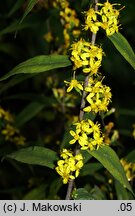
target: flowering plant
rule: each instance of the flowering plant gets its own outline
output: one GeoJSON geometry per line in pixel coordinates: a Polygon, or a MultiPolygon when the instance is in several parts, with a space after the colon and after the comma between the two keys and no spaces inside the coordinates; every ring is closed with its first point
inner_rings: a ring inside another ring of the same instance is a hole
{"type": "MultiPolygon", "coordinates": [[[[114,56],[119,53],[124,57],[132,68],[135,69],[135,55],[130,45],[124,36],[120,33],[125,26],[120,23],[124,7],[119,3],[112,3],[108,0],[101,2],[97,0],[90,2],[81,1],[81,3],[65,0],[42,1],[28,0],[26,4],[16,3],[8,14],[7,18],[17,15],[19,9],[23,11],[22,19],[8,27],[0,31],[0,36],[3,43],[8,39],[5,35],[14,32],[17,40],[27,33],[30,37],[28,56],[26,50],[23,54],[22,62],[0,77],[2,101],[0,108],[0,123],[1,131],[0,136],[3,160],[8,162],[12,168],[17,170],[22,173],[30,173],[27,178],[27,193],[24,189],[20,194],[15,193],[11,194],[12,198],[35,199],[125,199],[134,199],[134,192],[133,188],[135,173],[135,162],[134,160],[135,152],[132,146],[126,153],[122,135],[123,136],[129,137],[129,133],[125,130],[123,135],[120,125],[120,118],[118,117],[119,103],[115,101],[116,99],[113,83],[113,76],[116,76],[115,70],[119,70],[115,64],[118,63],[114,56]],[[38,49],[32,40],[34,36],[38,43],[38,49]],[[33,165],[38,165],[42,166],[40,174],[40,168],[37,168],[33,165]],[[35,35],[32,35],[30,28],[32,28],[35,35]],[[38,194],[38,197],[34,197],[33,193],[38,194]],[[40,22],[43,18],[42,29],[40,22]],[[20,163],[25,163],[27,167],[24,166],[20,163]],[[23,61],[30,56],[29,60],[23,61]],[[20,107],[23,109],[20,113],[20,107]],[[13,104],[10,99],[14,100],[13,104]],[[34,23],[34,18],[37,22],[34,23]]],[[[134,121],[129,124],[133,131],[130,135],[131,142],[134,142],[135,134],[134,121]]],[[[130,115],[134,115],[130,110],[130,115]]],[[[119,78],[117,81],[122,82],[119,78]]],[[[124,108],[120,113],[124,112],[124,108]]]]}

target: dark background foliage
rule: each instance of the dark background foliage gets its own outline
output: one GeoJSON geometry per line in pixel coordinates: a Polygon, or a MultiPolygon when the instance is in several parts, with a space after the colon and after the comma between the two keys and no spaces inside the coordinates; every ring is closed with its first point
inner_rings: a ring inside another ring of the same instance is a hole
{"type": "MultiPolygon", "coordinates": [[[[27,1],[23,0],[18,0],[18,9],[13,11],[15,0],[5,0],[0,3],[0,75],[1,77],[18,64],[28,59],[38,55],[48,55],[56,52],[64,41],[62,32],[63,28],[60,22],[59,11],[52,7],[51,1],[44,0],[40,0],[19,26],[17,22],[21,20],[27,5],[27,1]],[[54,39],[50,44],[44,39],[44,35],[49,31],[51,31],[54,39]],[[45,8],[44,3],[48,4],[45,8]]],[[[59,69],[31,76],[29,78],[25,75],[20,77],[21,82],[13,86],[10,82],[11,78],[0,83],[0,105],[5,109],[10,111],[16,118],[21,112],[27,106],[33,101],[44,102],[45,106],[38,112],[36,116],[20,126],[20,129],[27,139],[27,146],[45,146],[55,150],[59,148],[59,144],[62,140],[65,129],[64,126],[65,117],[58,105],[52,91],[52,87],[60,88],[64,88],[63,80],[71,78],[71,67],[64,69],[59,69]],[[53,102],[56,104],[56,107],[52,106],[53,102]],[[53,101],[49,102],[50,97],[53,101]]],[[[113,145],[120,158],[126,156],[130,151],[134,149],[134,140],[132,134],[133,129],[132,125],[135,124],[135,73],[133,69],[118,52],[108,38],[101,32],[97,37],[97,43],[102,44],[105,54],[102,66],[100,70],[106,76],[105,81],[112,89],[113,94],[111,107],[116,109],[115,113],[105,119],[105,124],[112,120],[115,125],[115,129],[119,130],[119,141],[113,145]]],[[[66,186],[62,186],[62,182],[54,171],[44,167],[27,165],[6,158],[0,165],[0,199],[57,199],[64,198],[66,191],[66,186]]],[[[134,27],[135,13],[135,1],[118,0],[118,3],[126,7],[121,11],[120,22],[120,32],[126,37],[130,44],[134,50],[135,44],[135,31],[134,27]]],[[[89,190],[95,186],[95,182],[105,194],[104,198],[110,199],[112,194],[114,200],[117,196],[114,187],[106,183],[110,177],[107,172],[104,178],[104,168],[90,176],[81,177],[77,182],[78,187],[82,187],[82,183],[89,190]]],[[[83,18],[82,11],[87,10],[92,1],[87,0],[77,1],[70,1],[71,7],[76,9],[79,18],[83,23],[83,18]]],[[[10,143],[0,143],[1,150],[0,152],[1,158],[8,153],[21,148],[10,143]]],[[[76,101],[77,107],[69,110],[69,116],[72,113],[77,114],[80,101],[76,101]]],[[[116,2],[112,0],[112,4],[116,2]]],[[[96,187],[94,190],[97,191],[96,187]]]]}

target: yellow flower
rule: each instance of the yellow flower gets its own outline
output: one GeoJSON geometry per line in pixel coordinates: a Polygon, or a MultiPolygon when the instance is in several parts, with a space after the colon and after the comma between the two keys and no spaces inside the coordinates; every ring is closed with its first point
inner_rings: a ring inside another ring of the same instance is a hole
{"type": "Polygon", "coordinates": [[[67,159],[67,158],[72,156],[72,152],[66,149],[63,149],[62,153],[61,151],[61,156],[63,159],[67,159]]]}
{"type": "Polygon", "coordinates": [[[53,37],[51,32],[46,33],[44,36],[43,36],[45,40],[49,43],[53,41],[53,37]]]}
{"type": "Polygon", "coordinates": [[[87,135],[85,133],[81,133],[80,135],[76,132],[78,131],[74,132],[72,129],[70,132],[71,136],[72,136],[75,138],[73,139],[68,143],[70,144],[74,144],[77,140],[78,142],[81,146],[83,146],[87,145],[88,139],[87,135]]]}
{"type": "Polygon", "coordinates": [[[0,108],[0,118],[2,118],[7,121],[9,122],[13,122],[13,116],[7,111],[5,111],[1,106],[0,108]]]}
{"type": "Polygon", "coordinates": [[[80,153],[74,156],[73,157],[73,153],[69,150],[65,149],[64,148],[60,155],[63,160],[59,160],[57,163],[58,166],[55,168],[57,172],[63,179],[63,184],[67,184],[71,179],[76,179],[74,178],[78,177],[80,170],[83,166],[83,158],[81,154],[80,153]]]}
{"type": "Polygon", "coordinates": [[[89,119],[87,120],[89,121],[82,120],[81,122],[75,123],[73,124],[76,125],[76,132],[79,133],[82,131],[85,133],[88,133],[89,134],[93,132],[92,126],[95,124],[89,119]]]}
{"type": "Polygon", "coordinates": [[[67,88],[67,92],[69,92],[74,88],[77,90],[83,90],[83,86],[75,79],[72,79],[71,82],[65,81],[64,82],[68,85],[70,86],[67,88]]]}

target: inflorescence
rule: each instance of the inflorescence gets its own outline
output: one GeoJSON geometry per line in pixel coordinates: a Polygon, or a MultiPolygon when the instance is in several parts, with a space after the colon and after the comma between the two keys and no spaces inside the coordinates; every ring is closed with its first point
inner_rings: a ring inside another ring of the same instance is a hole
{"type": "MultiPolygon", "coordinates": [[[[95,114],[108,111],[108,107],[112,96],[110,87],[103,84],[103,77],[101,80],[101,74],[99,71],[104,53],[102,48],[98,45],[89,42],[82,38],[77,41],[71,44],[71,50],[71,58],[70,58],[73,63],[73,78],[69,81],[64,81],[67,86],[67,93],[72,91],[74,89],[82,95],[82,92],[85,92],[85,105],[81,111],[86,112],[91,112],[95,114]],[[78,68],[80,71],[82,70],[84,76],[87,75],[87,84],[83,81],[79,81],[75,78],[78,68]]],[[[115,6],[120,4],[112,4],[107,1],[103,4],[99,3],[97,4],[98,10],[91,8],[86,12],[84,12],[85,16],[85,24],[83,28],[85,30],[89,30],[95,34],[101,29],[105,30],[107,36],[111,35],[118,31],[119,27],[119,10],[115,9],[115,6]]],[[[72,138],[69,142],[69,145],[78,144],[80,150],[85,150],[90,151],[97,150],[104,145],[105,136],[101,131],[101,127],[98,122],[94,123],[92,120],[85,118],[85,120],[81,119],[82,120],[73,123],[73,129],[69,131],[72,138]]],[[[63,149],[63,150],[60,156],[64,159],[58,161],[57,164],[56,170],[63,179],[64,184],[68,183],[72,179],[78,177],[80,169],[83,167],[83,158],[81,153],[77,154],[72,152],[71,150],[63,149]]],[[[68,18],[66,14],[66,8],[65,13],[61,12],[61,16],[68,22],[68,18]]],[[[76,27],[80,24],[78,23],[76,27]]]]}

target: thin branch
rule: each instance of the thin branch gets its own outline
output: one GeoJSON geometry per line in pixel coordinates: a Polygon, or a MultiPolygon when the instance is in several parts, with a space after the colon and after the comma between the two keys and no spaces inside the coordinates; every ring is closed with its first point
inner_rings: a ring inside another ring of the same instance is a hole
{"type": "MultiPolygon", "coordinates": [[[[85,106],[86,102],[85,97],[86,99],[87,93],[85,90],[83,90],[82,98],[81,103],[79,117],[80,122],[82,120],[83,120],[84,115],[84,111],[83,110],[85,106]]],[[[67,191],[66,198],[64,199],[69,200],[71,199],[71,194],[73,190],[74,184],[74,178],[73,180],[69,180],[71,181],[69,182],[67,191]]],[[[96,39],[96,34],[92,33],[91,45],[92,43],[94,46],[96,39]]],[[[84,89],[88,86],[89,75],[87,75],[84,82],[84,89]]],[[[98,8],[98,4],[97,6],[98,0],[93,0],[94,2],[94,8],[97,12],[98,8]]],[[[79,151],[80,153],[80,148],[78,147],[76,147],[74,154],[76,155],[79,151]]]]}
{"type": "Polygon", "coordinates": [[[70,200],[71,199],[71,195],[74,185],[74,179],[70,180],[70,181],[68,185],[68,188],[65,200],[70,200]]]}
{"type": "MultiPolygon", "coordinates": [[[[87,92],[84,90],[82,96],[81,104],[80,108],[79,119],[80,121],[83,120],[84,115],[84,111],[83,110],[85,106],[86,102],[85,99],[87,95],[87,92]]],[[[84,85],[84,89],[88,86],[89,75],[87,75],[85,79],[84,85]]]]}
{"type": "MultiPolygon", "coordinates": [[[[92,38],[91,42],[94,46],[96,39],[96,34],[92,33],[92,38]]],[[[98,11],[98,4],[97,6],[98,0],[94,0],[94,7],[95,11],[98,11]]]]}

